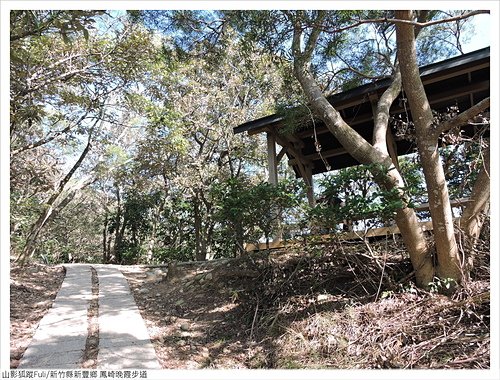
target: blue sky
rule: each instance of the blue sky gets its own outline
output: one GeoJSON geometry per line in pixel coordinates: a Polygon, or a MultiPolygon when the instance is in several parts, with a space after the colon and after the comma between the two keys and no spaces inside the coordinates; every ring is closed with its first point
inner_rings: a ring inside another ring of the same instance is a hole
{"type": "Polygon", "coordinates": [[[473,22],[475,30],[475,36],[472,37],[470,42],[464,45],[464,51],[465,53],[483,48],[489,46],[491,42],[490,37],[492,33],[490,27],[491,15],[486,14],[482,14],[474,17],[473,22]]]}

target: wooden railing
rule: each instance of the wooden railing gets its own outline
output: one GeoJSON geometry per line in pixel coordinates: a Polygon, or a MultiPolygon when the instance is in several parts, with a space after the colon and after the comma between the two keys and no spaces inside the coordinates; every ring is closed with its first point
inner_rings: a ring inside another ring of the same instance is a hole
{"type": "MultiPolygon", "coordinates": [[[[267,243],[265,242],[256,244],[254,243],[249,243],[245,244],[245,248],[246,252],[270,249],[276,249],[290,247],[302,243],[306,240],[312,243],[322,243],[330,241],[334,239],[349,240],[353,240],[398,234],[401,232],[395,223],[394,225],[375,228],[371,228],[366,230],[357,230],[345,232],[338,232],[330,234],[311,235],[285,240],[278,240],[267,243]]],[[[463,207],[470,201],[469,198],[459,198],[461,199],[451,200],[450,203],[452,207],[463,207]]],[[[421,228],[425,231],[433,231],[432,220],[427,221],[419,222],[421,228]]],[[[429,210],[429,204],[425,203],[415,207],[415,211],[425,211],[429,210]]],[[[454,218],[454,222],[457,223],[460,218],[454,218]]]]}

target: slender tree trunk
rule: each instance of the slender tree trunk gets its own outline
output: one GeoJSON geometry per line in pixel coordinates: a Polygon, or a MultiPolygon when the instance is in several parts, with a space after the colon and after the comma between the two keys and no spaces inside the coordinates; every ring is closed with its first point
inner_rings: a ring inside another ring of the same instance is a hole
{"type": "Polygon", "coordinates": [[[118,264],[122,264],[123,256],[123,238],[125,234],[125,231],[127,222],[124,218],[120,228],[117,232],[116,238],[115,241],[115,255],[116,263],[118,264]]]}
{"type": "Polygon", "coordinates": [[[195,241],[195,259],[198,261],[204,261],[206,258],[206,253],[204,250],[202,239],[203,241],[203,233],[202,229],[203,227],[201,209],[201,203],[199,198],[199,194],[197,192],[193,200],[194,214],[195,241]]]}
{"type": "Polygon", "coordinates": [[[470,200],[461,216],[460,223],[460,227],[468,238],[475,239],[479,236],[484,220],[483,213],[489,209],[490,189],[490,154],[489,148],[483,152],[483,166],[477,178],[471,193],[470,200]]]}
{"type": "Polygon", "coordinates": [[[244,235],[243,224],[241,220],[239,219],[234,219],[231,224],[233,225],[234,229],[233,235],[234,239],[234,252],[235,256],[241,256],[241,255],[244,251],[244,242],[245,240],[244,235]]]}
{"type": "Polygon", "coordinates": [[[71,188],[67,193],[67,194],[62,201],[58,202],[50,216],[47,218],[46,225],[50,223],[57,218],[64,208],[76,198],[78,199],[82,193],[81,191],[91,184],[94,180],[93,178],[89,178],[81,181],[73,186],[71,188]]]}
{"type": "Polygon", "coordinates": [[[76,162],[71,169],[61,181],[57,189],[50,197],[46,203],[43,211],[37,220],[32,226],[29,233],[23,250],[16,260],[22,264],[26,263],[26,260],[32,257],[36,249],[38,237],[52,215],[57,200],[63,191],[66,185],[70,180],[75,172],[81,165],[91,148],[92,132],[89,135],[87,144],[76,162]]]}
{"type": "Polygon", "coordinates": [[[107,209],[105,212],[105,217],[102,230],[102,235],[103,255],[103,263],[105,264],[109,262],[108,240],[107,232],[109,223],[108,214],[107,209]]]}
{"type": "Polygon", "coordinates": [[[156,218],[153,222],[153,224],[151,234],[149,238],[147,251],[146,256],[146,262],[147,264],[151,264],[153,260],[155,245],[156,247],[157,233],[157,222],[156,218]]]}
{"type": "Polygon", "coordinates": [[[213,236],[214,225],[212,222],[209,227],[206,230],[206,236],[204,240],[205,246],[206,255],[205,255],[207,260],[212,260],[214,255],[213,254],[212,248],[213,240],[212,242],[213,236]]]}
{"type": "Polygon", "coordinates": [[[121,202],[120,189],[118,185],[115,192],[116,193],[117,203],[117,210],[114,223],[115,227],[115,237],[112,252],[111,258],[113,262],[118,263],[121,261],[121,256],[122,242],[124,230],[122,227],[125,225],[125,221],[122,222],[122,206],[121,202]]]}
{"type": "Polygon", "coordinates": [[[490,153],[488,148],[483,153],[484,160],[482,168],[475,183],[470,197],[470,201],[467,205],[462,214],[458,226],[463,238],[463,247],[466,260],[467,269],[473,269],[474,249],[489,211],[490,191],[490,153]]]}
{"type": "Polygon", "coordinates": [[[154,255],[154,250],[156,246],[157,242],[157,238],[158,224],[160,223],[160,219],[165,207],[167,201],[167,197],[166,193],[164,199],[160,203],[159,207],[157,208],[154,216],[151,234],[149,238],[148,248],[146,257],[146,261],[148,264],[152,263],[154,255]]]}

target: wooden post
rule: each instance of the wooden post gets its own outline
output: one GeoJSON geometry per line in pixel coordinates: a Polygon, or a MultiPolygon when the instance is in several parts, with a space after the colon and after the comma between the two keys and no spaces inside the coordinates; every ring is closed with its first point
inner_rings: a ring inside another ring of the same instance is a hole
{"type": "MultiPolygon", "coordinates": [[[[269,177],[268,182],[273,185],[278,185],[278,158],[276,152],[276,141],[275,136],[270,132],[266,132],[267,140],[267,147],[268,161],[269,177]]],[[[277,211],[274,207],[271,211],[278,218],[277,222],[278,224],[278,231],[276,235],[272,236],[272,242],[276,243],[282,240],[282,231],[281,220],[279,220],[279,214],[278,216],[277,211]]],[[[269,241],[265,243],[268,245],[269,241]]]]}
{"type": "Polygon", "coordinates": [[[307,195],[308,201],[310,206],[313,207],[315,206],[315,200],[313,188],[313,184],[312,167],[311,165],[306,165],[305,168],[306,175],[304,178],[306,184],[307,190],[307,195]]]}
{"type": "Polygon", "coordinates": [[[271,132],[267,132],[267,147],[268,161],[269,177],[268,182],[276,186],[278,182],[278,170],[277,166],[278,164],[276,152],[276,143],[275,138],[271,132]]]}

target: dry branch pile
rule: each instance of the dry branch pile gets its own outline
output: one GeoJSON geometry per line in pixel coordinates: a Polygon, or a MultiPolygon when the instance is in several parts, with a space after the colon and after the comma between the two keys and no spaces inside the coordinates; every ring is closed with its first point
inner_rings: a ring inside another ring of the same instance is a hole
{"type": "MultiPolygon", "coordinates": [[[[298,252],[294,255],[272,256],[267,264],[259,268],[261,275],[252,289],[247,289],[242,300],[247,309],[246,316],[250,337],[261,342],[268,342],[266,351],[257,361],[262,367],[287,368],[473,368],[477,369],[490,368],[490,325],[489,276],[483,267],[478,269],[474,279],[451,298],[415,288],[411,283],[412,273],[411,266],[396,243],[391,241],[389,253],[387,242],[351,244],[342,243],[325,246],[316,246],[306,252],[298,252]]],[[[484,264],[486,259],[478,257],[477,262],[484,264]]]]}

